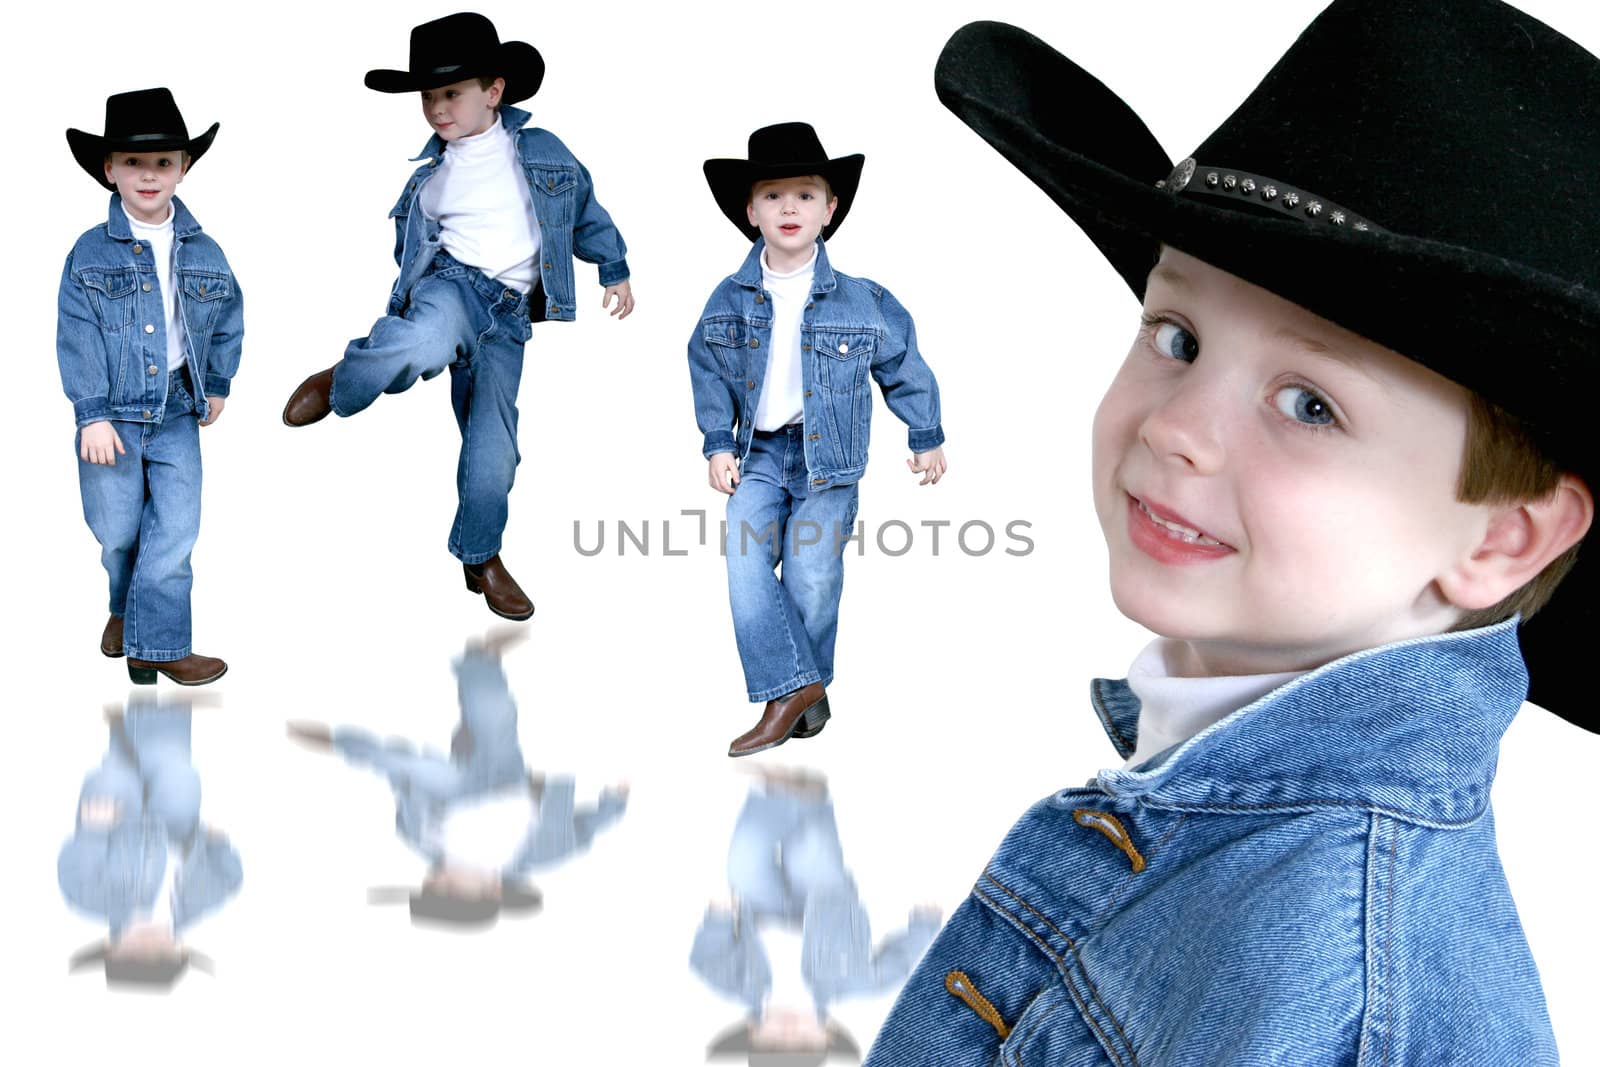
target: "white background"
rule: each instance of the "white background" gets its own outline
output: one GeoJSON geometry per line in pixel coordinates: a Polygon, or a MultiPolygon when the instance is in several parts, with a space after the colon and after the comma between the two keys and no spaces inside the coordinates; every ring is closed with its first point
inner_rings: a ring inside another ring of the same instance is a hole
{"type": "MultiPolygon", "coordinates": [[[[953,909],[1010,823],[1034,800],[1116,761],[1085,701],[1090,676],[1121,674],[1146,637],[1111,606],[1088,488],[1088,420],[1135,328],[1135,301],[1090,245],[1048,200],[936,102],[930,73],[947,35],[973,18],[1012,20],[1072,54],[1126,97],[1177,158],[1219,124],[1322,5],[1316,2],[938,3],[484,5],[505,36],[533,40],[549,69],[531,110],[588,165],[629,246],[638,311],[626,323],[606,320],[592,268],[579,263],[580,321],[536,328],[522,383],[522,462],[504,556],[539,605],[528,644],[507,659],[532,764],[579,775],[581,793],[622,777],[634,784],[630,813],[586,855],[544,878],[545,912],[472,936],[412,929],[401,909],[368,907],[368,886],[416,883],[423,867],[392,834],[392,800],[380,779],[288,745],[282,723],[291,716],[354,723],[444,747],[456,714],[450,658],[491,620],[446,551],[457,440],[443,378],[381,401],[362,416],[290,432],[277,421],[288,392],[381,314],[393,274],[388,209],[428,134],[414,99],[364,90],[365,69],[406,66],[408,28],[449,9],[407,0],[361,10],[330,4],[51,3],[8,27],[4,282],[9,398],[0,431],[9,465],[3,564],[9,770],[0,779],[8,835],[0,971],[13,1062],[200,1062],[205,1058],[690,1064],[739,1011],[700,986],[686,961],[705,901],[721,892],[728,835],[748,781],[722,753],[748,722],[720,559],[677,517],[671,559],[660,554],[662,521],[722,504],[705,484],[683,350],[705,296],[749,248],[717,210],[699,172],[706,156],[743,156],[748,131],[775,120],[811,120],[832,154],[867,153],[859,200],[829,251],[841,270],[884,280],[911,311],[942,390],[951,472],[938,487],[919,488],[902,466],[903,429],[881,405],[860,514],[870,527],[895,518],[918,530],[910,553],[850,557],[830,727],[767,758],[807,761],[830,776],[847,856],[880,933],[923,899],[953,909]],[[246,352],[223,418],[204,432],[204,525],[194,558],[196,647],[233,664],[193,727],[207,821],[231,833],[246,866],[243,892],[190,936],[219,966],[215,979],[191,973],[169,998],[107,994],[97,974],[66,978],[66,957],[101,931],[65,907],[53,875],[81,779],[104,751],[101,707],[127,696],[123,667],[96,654],[106,586],[78,501],[72,419],[52,359],[58,265],[78,233],[105,218],[106,195],[73,163],[61,131],[101,128],[106,94],[169,84],[194,133],[221,119],[221,134],[179,192],[228,255],[246,295],[246,352]],[[1032,555],[962,555],[946,528],[936,557],[923,521],[1008,523],[1031,522],[1032,555]],[[652,524],[651,555],[616,555],[616,520],[652,524]],[[590,559],[573,551],[573,521],[607,524],[607,552],[590,559]]],[[[1600,740],[1528,707],[1507,734],[1495,799],[1503,855],[1567,1063],[1600,1062],[1592,1009],[1594,830],[1587,808],[1600,740]]],[[[1596,51],[1600,9],[1577,0],[1528,0],[1522,5],[1596,51]]],[[[866,1045],[889,1006],[888,997],[842,1004],[836,1015],[866,1045]]]]}

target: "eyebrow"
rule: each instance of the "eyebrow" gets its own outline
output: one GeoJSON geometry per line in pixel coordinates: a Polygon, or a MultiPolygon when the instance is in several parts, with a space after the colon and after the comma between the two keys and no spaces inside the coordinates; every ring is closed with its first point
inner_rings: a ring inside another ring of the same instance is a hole
{"type": "Polygon", "coordinates": [[[1368,365],[1370,361],[1347,349],[1309,337],[1286,326],[1280,326],[1270,333],[1271,338],[1291,345],[1308,355],[1349,368],[1379,385],[1384,385],[1368,365]]]}

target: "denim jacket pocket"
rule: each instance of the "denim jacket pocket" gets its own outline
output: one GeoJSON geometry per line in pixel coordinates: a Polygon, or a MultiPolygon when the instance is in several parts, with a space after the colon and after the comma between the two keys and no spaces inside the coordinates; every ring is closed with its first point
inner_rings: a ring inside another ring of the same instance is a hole
{"type": "Polygon", "coordinates": [[[185,270],[180,272],[180,288],[186,300],[203,302],[220,300],[230,295],[232,289],[229,277],[217,273],[185,270]]]}
{"type": "Polygon", "coordinates": [[[534,203],[536,217],[544,227],[553,224],[570,224],[570,194],[577,184],[576,171],[570,168],[537,166],[527,168],[531,190],[536,191],[543,199],[534,203]]]}
{"type": "Polygon", "coordinates": [[[871,395],[867,380],[878,339],[877,332],[869,328],[814,327],[811,331],[813,381],[822,401],[821,426],[807,430],[821,466],[858,467],[866,462],[871,412],[871,395]]]}
{"type": "Polygon", "coordinates": [[[80,272],[79,277],[84,287],[92,293],[92,301],[101,325],[109,329],[123,330],[132,322],[135,308],[134,294],[137,286],[137,272],[131,268],[87,268],[80,272]]]}
{"type": "Polygon", "coordinates": [[[748,325],[743,319],[735,316],[722,316],[703,320],[702,325],[703,338],[711,351],[715,353],[724,376],[731,380],[741,377],[744,369],[745,351],[749,347],[750,331],[748,325]]]}

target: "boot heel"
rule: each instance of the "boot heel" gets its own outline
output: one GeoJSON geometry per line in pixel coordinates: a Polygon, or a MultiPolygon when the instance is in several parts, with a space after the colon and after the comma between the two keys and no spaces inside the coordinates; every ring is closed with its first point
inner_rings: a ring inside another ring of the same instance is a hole
{"type": "Polygon", "coordinates": [[[465,585],[468,592],[482,595],[482,588],[480,580],[469,571],[464,570],[465,585]]]}
{"type": "Polygon", "coordinates": [[[802,739],[811,737],[820,733],[831,716],[827,698],[825,694],[817,703],[808,708],[802,716],[799,727],[791,735],[795,738],[802,739]]]}
{"type": "Polygon", "coordinates": [[[154,685],[157,680],[157,669],[145,667],[136,667],[129,663],[128,668],[128,673],[132,683],[140,685],[154,685]]]}

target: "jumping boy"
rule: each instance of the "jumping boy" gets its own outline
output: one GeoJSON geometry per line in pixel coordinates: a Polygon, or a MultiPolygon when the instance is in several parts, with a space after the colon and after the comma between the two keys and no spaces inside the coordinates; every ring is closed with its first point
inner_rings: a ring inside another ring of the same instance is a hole
{"type": "Polygon", "coordinates": [[[589,173],[551,132],[527,126],[529,113],[510,106],[537,93],[545,67],[537,49],[521,41],[500,42],[492,21],[477,13],[458,13],[417,26],[410,33],[410,71],[369,70],[364,84],[383,93],[417,92],[433,135],[419,156],[428,160],[413,173],[395,206],[397,277],[386,313],[367,336],[350,342],[341,361],[302,382],[283,409],[288,426],[306,426],[333,412],[345,417],[365,409],[380,393],[398,393],[449,368],[453,406],[462,440],[457,473],[458,504],[448,548],[462,563],[468,591],[483,594],[491,611],[508,619],[527,620],[535,608],[499,557],[518,454],[516,400],[531,322],[575,318],[573,256],[598,265],[604,308],[617,301],[610,314],[625,319],[634,307],[623,240],[594,196],[589,173]]]}
{"type": "Polygon", "coordinates": [[[937,383],[918,351],[910,314],[880,284],[833,271],[823,244],[840,226],[852,203],[865,157],[858,154],[830,160],[809,124],[785,123],[756,130],[748,140],[749,159],[707,159],[705,175],[720,209],[754,245],[739,270],[715,288],[687,348],[696,410],[711,487],[728,495],[726,557],[736,639],[751,702],[766,702],[760,721],[730,745],[729,756],[743,756],[820,732],[830,715],[825,688],[831,681],[845,545],[854,530],[860,478],[866,465],[872,406],[868,374],[877,381],[891,410],[909,426],[910,470],[935,484],[946,470],[937,383]]]}
{"type": "Polygon", "coordinates": [[[168,88],[152,88],[108,97],[103,136],[68,128],[66,138],[79,165],[112,193],[107,221],[81,235],[66,260],[59,291],[57,354],[63,386],[74,407],[84,518],[99,542],[110,588],[110,613],[99,646],[107,657],[127,656],[128,673],[135,683],[152,684],[158,672],[183,686],[210,683],[227,672],[224,660],[191,652],[191,552],[197,537],[201,502],[201,462],[198,427],[209,426],[221,415],[240,356],[243,330],[241,293],[221,250],[174,195],[176,186],[210,146],[220,124],[192,139],[168,88]]]}
{"type": "Polygon", "coordinates": [[[1014,27],[974,23],[947,43],[935,76],[941,99],[1075,218],[1144,303],[1141,328],[1093,423],[1093,491],[1119,610],[1159,635],[1124,681],[1094,682],[1093,704],[1125,765],[1038,803],[1013,830],[911,977],[867,1064],[1556,1064],[1557,1056],[1537,974],[1499,863],[1489,799],[1500,737],[1525,696],[1595,729],[1586,647],[1594,635],[1595,567],[1572,559],[1592,520],[1597,458],[1586,410],[1600,364],[1600,213],[1586,189],[1553,181],[1528,198],[1493,195],[1528,175],[1591,174],[1600,163],[1600,129],[1588,117],[1600,91],[1600,61],[1539,22],[1493,0],[1335,0],[1216,133],[1176,167],[1128,106],[1075,64],[1014,27]]]}

